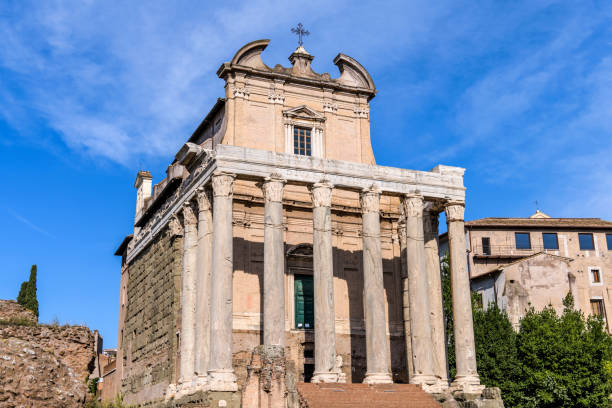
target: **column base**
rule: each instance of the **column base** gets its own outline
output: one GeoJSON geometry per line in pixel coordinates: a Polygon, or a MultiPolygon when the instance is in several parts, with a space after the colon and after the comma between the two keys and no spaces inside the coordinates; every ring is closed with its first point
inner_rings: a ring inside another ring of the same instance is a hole
{"type": "Polygon", "coordinates": [[[450,387],[451,392],[454,391],[462,391],[466,393],[477,394],[481,393],[487,386],[480,384],[479,375],[474,375],[456,376],[450,387]]]}
{"type": "Polygon", "coordinates": [[[442,384],[439,378],[433,375],[421,374],[417,374],[412,376],[410,380],[410,384],[416,384],[420,385],[423,390],[429,393],[438,393],[443,391],[448,388],[447,384],[442,384]]]}
{"type": "Polygon", "coordinates": [[[208,375],[208,380],[209,390],[214,391],[228,391],[232,392],[238,390],[237,379],[234,373],[233,369],[225,370],[221,369],[219,370],[209,370],[208,375]]]}
{"type": "Polygon", "coordinates": [[[368,384],[392,384],[393,382],[391,375],[388,373],[366,373],[365,380],[364,378],[363,383],[368,384]]]}
{"type": "Polygon", "coordinates": [[[321,373],[314,373],[310,383],[346,383],[346,374],[339,372],[340,373],[328,372],[321,373]]]}
{"type": "Polygon", "coordinates": [[[194,380],[194,387],[196,390],[200,390],[205,391],[209,389],[209,381],[208,376],[204,375],[198,375],[194,380]]]}
{"type": "Polygon", "coordinates": [[[183,379],[179,379],[178,384],[175,389],[174,398],[177,399],[190,394],[196,391],[195,383],[194,379],[185,380],[183,379]]]}

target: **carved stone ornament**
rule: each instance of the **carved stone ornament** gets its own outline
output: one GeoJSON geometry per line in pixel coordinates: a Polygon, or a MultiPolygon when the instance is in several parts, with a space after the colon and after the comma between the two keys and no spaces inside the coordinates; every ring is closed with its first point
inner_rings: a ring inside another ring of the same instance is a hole
{"type": "Polygon", "coordinates": [[[248,88],[246,87],[234,87],[232,88],[233,96],[236,98],[242,98],[248,100],[249,98],[250,92],[248,88]]]}
{"type": "Polygon", "coordinates": [[[429,211],[424,211],[423,216],[424,233],[426,234],[433,235],[437,238],[439,224],[438,213],[429,211]]]}
{"type": "Polygon", "coordinates": [[[283,105],[285,100],[285,96],[283,94],[271,91],[268,96],[268,98],[269,102],[275,104],[279,104],[283,105]]]}
{"type": "Polygon", "coordinates": [[[190,203],[184,203],[182,207],[182,211],[184,223],[185,226],[190,225],[196,225],[197,223],[197,218],[194,212],[193,208],[190,203]]]}
{"type": "Polygon", "coordinates": [[[327,207],[331,206],[331,202],[332,192],[333,185],[326,180],[322,180],[322,181],[314,184],[310,187],[312,200],[314,207],[327,207]]]}
{"type": "Polygon", "coordinates": [[[405,248],[407,240],[407,235],[406,224],[404,219],[400,219],[398,223],[398,236],[400,243],[401,248],[405,248]]]}
{"type": "Polygon", "coordinates": [[[358,118],[363,118],[367,119],[369,116],[369,110],[368,108],[356,107],[353,111],[358,118]]]}
{"type": "Polygon", "coordinates": [[[464,221],[464,203],[451,202],[446,205],[445,210],[446,214],[447,222],[460,221],[464,221]]]}
{"type": "Polygon", "coordinates": [[[336,113],[338,109],[338,105],[336,103],[329,101],[325,101],[323,104],[323,111],[326,112],[336,113]]]}
{"type": "Polygon", "coordinates": [[[283,191],[286,180],[279,175],[274,175],[274,174],[269,177],[265,178],[264,182],[261,185],[265,201],[268,202],[282,202],[283,195],[283,191]]]}
{"type": "Polygon", "coordinates": [[[419,195],[408,195],[404,197],[403,202],[406,217],[415,217],[422,216],[423,212],[424,204],[423,197],[419,195]]]}
{"type": "Polygon", "coordinates": [[[235,175],[230,173],[219,172],[212,175],[212,182],[213,192],[214,196],[221,196],[230,197],[232,196],[234,179],[235,179],[235,175]]]}
{"type": "Polygon", "coordinates": [[[176,214],[174,214],[169,222],[168,227],[169,227],[170,235],[171,237],[175,237],[182,236],[183,234],[183,229],[181,223],[176,214]]]}
{"type": "Polygon", "coordinates": [[[210,191],[203,187],[201,187],[197,189],[197,196],[198,208],[199,212],[205,211],[209,211],[211,208],[211,202],[210,191]]]}
{"type": "Polygon", "coordinates": [[[361,208],[363,213],[379,212],[380,208],[380,190],[375,186],[371,187],[363,190],[360,196],[361,208]]]}

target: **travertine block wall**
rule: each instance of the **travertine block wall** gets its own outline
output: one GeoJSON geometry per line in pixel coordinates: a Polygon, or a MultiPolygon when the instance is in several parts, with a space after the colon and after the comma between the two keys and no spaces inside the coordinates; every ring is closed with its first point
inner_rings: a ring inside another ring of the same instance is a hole
{"type": "Polygon", "coordinates": [[[165,228],[141,254],[129,266],[129,279],[127,287],[128,302],[122,342],[123,346],[123,371],[122,390],[128,397],[126,403],[134,403],[156,399],[163,399],[167,388],[177,375],[177,332],[179,328],[182,249],[182,237],[173,235],[169,228],[165,228]]]}

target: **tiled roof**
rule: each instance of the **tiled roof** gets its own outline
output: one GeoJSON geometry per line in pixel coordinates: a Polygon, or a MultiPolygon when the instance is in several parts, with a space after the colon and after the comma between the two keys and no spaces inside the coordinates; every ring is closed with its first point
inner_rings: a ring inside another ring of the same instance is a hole
{"type": "Polygon", "coordinates": [[[465,222],[466,227],[537,227],[572,228],[599,228],[612,229],[612,222],[596,218],[501,218],[489,217],[465,222]]]}

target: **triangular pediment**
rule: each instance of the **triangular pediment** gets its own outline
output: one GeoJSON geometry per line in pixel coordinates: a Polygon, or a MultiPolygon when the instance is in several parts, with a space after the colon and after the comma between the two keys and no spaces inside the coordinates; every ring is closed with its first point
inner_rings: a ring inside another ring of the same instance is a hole
{"type": "Polygon", "coordinates": [[[302,105],[297,107],[283,111],[283,116],[291,118],[306,119],[318,121],[325,121],[325,116],[309,107],[305,105],[302,105]]]}

